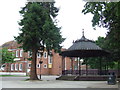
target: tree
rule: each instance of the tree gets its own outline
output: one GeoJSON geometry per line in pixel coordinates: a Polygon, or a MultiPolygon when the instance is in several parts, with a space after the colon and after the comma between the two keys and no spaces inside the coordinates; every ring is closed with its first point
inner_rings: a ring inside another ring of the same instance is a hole
{"type": "Polygon", "coordinates": [[[117,57],[120,56],[120,34],[119,36],[120,32],[120,29],[119,31],[120,25],[120,9],[119,11],[120,6],[120,2],[112,2],[106,3],[108,2],[104,3],[106,2],[88,2],[90,3],[86,3],[84,7],[86,8],[81,11],[85,14],[88,13],[92,13],[94,15],[92,20],[92,24],[94,28],[97,24],[100,28],[101,26],[107,28],[108,28],[109,31],[106,37],[106,42],[105,42],[107,45],[109,49],[110,50],[114,52],[115,55],[115,53],[119,54],[118,56],[117,54],[117,57]]]}
{"type": "Polygon", "coordinates": [[[113,52],[112,53],[111,56],[112,54],[112,60],[118,61],[118,70],[120,70],[120,66],[119,68],[120,64],[120,29],[119,31],[120,27],[120,9],[119,11],[120,6],[120,2],[90,2],[86,3],[84,7],[86,8],[81,11],[85,14],[88,13],[92,13],[93,15],[92,24],[94,28],[96,25],[100,27],[104,27],[108,29],[110,31],[107,34],[106,38],[105,43],[107,46],[109,51],[113,52]]]}
{"type": "MultiPolygon", "coordinates": [[[[115,66],[115,62],[113,60],[111,60],[111,56],[107,56],[107,57],[96,57],[96,58],[95,57],[94,58],[89,58],[87,59],[88,64],[91,66],[91,68],[94,68],[94,69],[100,69],[100,67],[101,67],[101,69],[106,69],[106,66],[107,66],[107,68],[109,68],[109,69],[113,69],[113,66],[115,66]],[[102,62],[100,63],[100,61],[102,62]],[[109,62],[108,64],[107,62],[109,62]],[[102,64],[102,65],[101,65],[102,64]],[[101,65],[101,66],[100,65],[101,65]]],[[[107,46],[105,45],[105,38],[104,37],[100,37],[99,35],[98,40],[95,41],[98,46],[101,47],[102,49],[107,50],[108,49],[107,46]]]]}
{"type": "MultiPolygon", "coordinates": [[[[1,52],[0,50],[0,56],[2,56],[2,61],[1,59],[0,63],[3,64],[7,63],[9,67],[10,63],[13,63],[14,61],[14,59],[15,57],[13,52],[7,50],[9,49],[5,48],[2,48],[1,50],[0,48],[1,52]]],[[[10,71],[9,69],[8,71],[10,71]]]]}
{"type": "MultiPolygon", "coordinates": [[[[25,7],[24,6],[20,12],[20,13],[23,17],[19,23],[19,24],[21,27],[20,31],[22,32],[18,34],[20,35],[14,38],[19,42],[17,43],[22,43],[22,47],[24,51],[31,51],[32,53],[32,57],[31,70],[30,79],[33,80],[38,80],[38,78],[36,72],[36,57],[38,50],[42,51],[43,53],[46,49],[47,50],[49,54],[49,52],[52,48],[53,49],[57,52],[58,51],[60,51],[61,47],[60,45],[64,40],[61,35],[60,29],[61,28],[57,27],[57,23],[55,19],[56,15],[57,17],[58,10],[55,6],[54,8],[54,3],[52,2],[48,3],[44,2],[43,3],[33,2],[28,2],[25,7]]],[[[41,54],[43,54],[42,52],[41,54]]]]}
{"type": "Polygon", "coordinates": [[[14,61],[15,56],[13,55],[14,53],[7,50],[9,49],[6,48],[0,49],[2,50],[2,54],[1,52],[2,56],[2,61],[1,62],[2,64],[7,63],[13,63],[14,61]]]}

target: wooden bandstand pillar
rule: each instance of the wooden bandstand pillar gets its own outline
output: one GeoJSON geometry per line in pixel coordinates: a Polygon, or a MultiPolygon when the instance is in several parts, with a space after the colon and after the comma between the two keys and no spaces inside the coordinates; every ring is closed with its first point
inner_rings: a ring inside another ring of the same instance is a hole
{"type": "Polygon", "coordinates": [[[77,73],[79,76],[79,61],[77,57],[77,73]]]}
{"type": "Polygon", "coordinates": [[[99,67],[99,75],[102,75],[102,60],[100,58],[99,63],[100,66],[99,67]]]}
{"type": "Polygon", "coordinates": [[[78,59],[79,63],[79,76],[81,76],[81,64],[80,59],[78,59]]]}
{"type": "Polygon", "coordinates": [[[71,58],[71,73],[73,76],[73,58],[71,58]]]}
{"type": "Polygon", "coordinates": [[[88,74],[88,64],[86,59],[86,77],[88,74]]]}
{"type": "Polygon", "coordinates": [[[65,58],[66,57],[62,56],[62,75],[65,75],[65,58]]]}

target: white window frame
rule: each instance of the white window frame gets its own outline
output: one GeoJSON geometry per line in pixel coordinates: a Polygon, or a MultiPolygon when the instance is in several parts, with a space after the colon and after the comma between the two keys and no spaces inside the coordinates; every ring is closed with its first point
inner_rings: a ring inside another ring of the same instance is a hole
{"type": "Polygon", "coordinates": [[[31,63],[28,63],[28,68],[31,68],[31,63]]]}
{"type": "Polygon", "coordinates": [[[32,52],[28,51],[28,57],[32,57],[32,52]]]}
{"type": "Polygon", "coordinates": [[[75,58],[75,61],[79,60],[77,59],[79,58],[75,58]]]}
{"type": "Polygon", "coordinates": [[[17,72],[18,68],[18,64],[15,64],[15,69],[17,72]]]}
{"type": "Polygon", "coordinates": [[[37,52],[37,58],[40,58],[41,56],[40,52],[37,52]]]}
{"type": "Polygon", "coordinates": [[[78,66],[76,64],[74,67],[74,70],[78,70],[78,66]]]}
{"type": "Polygon", "coordinates": [[[23,57],[23,50],[20,50],[20,57],[23,57]]]}
{"type": "Polygon", "coordinates": [[[19,64],[19,71],[22,71],[23,67],[23,65],[21,64],[19,64]]]}
{"type": "Polygon", "coordinates": [[[40,68],[40,64],[36,64],[38,65],[35,67],[40,68]]]}
{"type": "Polygon", "coordinates": [[[12,55],[13,56],[15,57],[15,54],[13,52],[12,55]]]}
{"type": "Polygon", "coordinates": [[[65,70],[67,70],[67,61],[65,57],[65,70]]]}
{"type": "Polygon", "coordinates": [[[4,64],[3,63],[0,69],[2,70],[5,70],[6,65],[4,64]]]}
{"type": "Polygon", "coordinates": [[[47,68],[47,64],[44,64],[44,68],[47,68]]]}
{"type": "Polygon", "coordinates": [[[15,70],[14,69],[14,64],[11,64],[11,71],[15,70]]]}
{"type": "Polygon", "coordinates": [[[48,64],[52,64],[52,56],[48,55],[48,64]]]}
{"type": "Polygon", "coordinates": [[[19,50],[16,50],[16,57],[19,57],[19,50]]]}
{"type": "Polygon", "coordinates": [[[47,52],[44,52],[44,58],[47,58],[47,52]]]}

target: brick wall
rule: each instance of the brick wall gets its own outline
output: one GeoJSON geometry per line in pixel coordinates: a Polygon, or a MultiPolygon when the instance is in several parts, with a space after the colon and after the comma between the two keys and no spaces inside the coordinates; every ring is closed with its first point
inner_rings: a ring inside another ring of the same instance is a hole
{"type": "MultiPolygon", "coordinates": [[[[17,42],[13,41],[9,41],[11,42],[6,42],[8,43],[3,44],[3,46],[9,48],[7,49],[12,50],[13,53],[14,51],[15,57],[17,53],[17,57],[15,58],[15,62],[10,64],[6,64],[5,70],[2,71],[4,72],[8,71],[15,72],[28,72],[28,73],[30,72],[30,68],[32,68],[28,65],[30,65],[31,61],[27,61],[29,60],[27,59],[31,57],[27,54],[30,52],[23,52],[21,50],[23,49],[21,48],[17,48],[21,45],[17,44],[17,42]],[[19,53],[22,52],[22,53],[23,54],[19,53]],[[19,66],[16,66],[17,65],[19,66]]],[[[37,74],[40,74],[40,68],[39,64],[40,58],[42,62],[43,60],[43,63],[41,65],[41,74],[46,75],[58,75],[62,74],[62,56],[61,56],[57,53],[54,52],[54,50],[52,50],[52,60],[51,64],[48,57],[48,53],[47,52],[47,56],[45,59],[44,54],[42,58],[38,57],[37,60],[36,64],[37,70],[37,74]]],[[[66,69],[70,70],[71,62],[70,63],[70,58],[66,58],[66,69]]],[[[64,50],[66,49],[62,49],[62,51],[64,50]]]]}

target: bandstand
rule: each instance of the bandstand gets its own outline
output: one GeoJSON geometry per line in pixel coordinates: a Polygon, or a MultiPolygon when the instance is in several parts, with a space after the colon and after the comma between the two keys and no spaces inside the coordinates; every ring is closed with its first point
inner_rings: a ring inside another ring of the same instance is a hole
{"type": "MultiPolygon", "coordinates": [[[[77,41],[73,42],[73,45],[65,51],[64,51],[60,54],[62,57],[62,75],[58,78],[56,79],[61,80],[99,80],[104,81],[102,80],[107,80],[107,77],[109,76],[105,75],[101,75],[101,73],[94,75],[89,75],[89,72],[87,62],[86,63],[86,73],[84,74],[82,73],[81,66],[79,66],[78,70],[76,70],[76,74],[74,71],[72,66],[74,65],[71,65],[72,69],[71,67],[71,72],[69,75],[68,72],[69,71],[65,70],[65,57],[69,57],[71,58],[71,62],[73,62],[73,59],[76,57],[80,59],[82,59],[92,57],[105,57],[109,55],[110,53],[108,51],[104,50],[97,45],[96,46],[95,42],[86,38],[85,39],[84,32],[83,30],[83,34],[81,38],[82,39],[76,40],[77,41]]],[[[79,63],[81,63],[79,59],[78,63],[80,64],[78,65],[82,65],[79,63]]]]}

